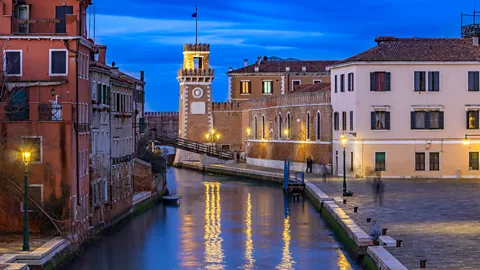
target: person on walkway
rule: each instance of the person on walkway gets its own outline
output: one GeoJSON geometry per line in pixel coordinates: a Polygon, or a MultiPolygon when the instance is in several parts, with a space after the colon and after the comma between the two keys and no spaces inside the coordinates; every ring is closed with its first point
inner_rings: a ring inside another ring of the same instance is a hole
{"type": "Polygon", "coordinates": [[[377,175],[377,176],[374,180],[372,186],[372,188],[374,196],[374,201],[376,205],[377,201],[378,200],[380,206],[384,205],[383,204],[384,185],[379,175],[377,175]]]}
{"type": "Polygon", "coordinates": [[[322,172],[323,182],[326,182],[327,178],[328,170],[326,166],[324,164],[322,167],[322,172]]]}
{"type": "Polygon", "coordinates": [[[370,229],[369,234],[371,238],[372,239],[370,244],[373,245],[377,245],[379,244],[378,241],[380,234],[380,225],[378,221],[374,218],[372,218],[370,225],[370,229]]]}
{"type": "Polygon", "coordinates": [[[307,168],[306,172],[309,173],[313,172],[312,171],[312,167],[313,161],[311,157],[308,157],[307,160],[307,168]]]}

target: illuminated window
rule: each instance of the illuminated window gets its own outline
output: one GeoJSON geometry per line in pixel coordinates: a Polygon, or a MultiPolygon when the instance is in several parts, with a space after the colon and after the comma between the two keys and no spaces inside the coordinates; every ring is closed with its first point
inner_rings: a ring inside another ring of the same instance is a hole
{"type": "Polygon", "coordinates": [[[385,171],[386,169],[386,153],[384,152],[376,152],[375,155],[375,171],[385,171]]]}
{"type": "Polygon", "coordinates": [[[251,92],[251,82],[249,81],[241,81],[240,86],[241,95],[242,94],[250,94],[251,92]]]}
{"type": "Polygon", "coordinates": [[[262,88],[263,95],[264,94],[272,94],[273,90],[272,92],[273,86],[273,81],[263,81],[262,88]]]}
{"type": "Polygon", "coordinates": [[[479,129],[479,111],[467,111],[467,129],[479,129]]]}

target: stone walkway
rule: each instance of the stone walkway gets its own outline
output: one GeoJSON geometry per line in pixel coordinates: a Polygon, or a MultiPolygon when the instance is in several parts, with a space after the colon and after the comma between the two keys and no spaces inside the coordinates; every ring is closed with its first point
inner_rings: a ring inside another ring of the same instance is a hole
{"type": "Polygon", "coordinates": [[[31,252],[35,250],[45,244],[49,241],[53,239],[53,237],[47,237],[43,235],[39,234],[31,233],[30,236],[30,251],[26,252],[22,251],[23,241],[23,236],[20,232],[16,234],[0,234],[0,256],[7,254],[21,254],[25,253],[26,254],[31,252]]]}
{"type": "MultiPolygon", "coordinates": [[[[347,179],[347,190],[354,192],[354,197],[347,197],[347,204],[338,203],[344,210],[364,231],[368,232],[370,223],[366,221],[367,217],[378,218],[382,228],[388,228],[387,234],[396,239],[402,240],[402,247],[386,249],[409,269],[418,269],[420,265],[420,260],[427,260],[427,269],[480,269],[480,204],[480,180],[456,180],[452,179],[430,180],[416,180],[394,179],[384,180],[385,190],[383,206],[374,203],[370,180],[357,180],[347,179]],[[354,205],[359,207],[358,213],[354,213],[354,205]]],[[[320,175],[306,174],[306,179],[318,186],[321,190],[331,197],[341,197],[342,191],[342,178],[329,178],[325,183],[320,175]]],[[[252,169],[269,172],[282,172],[282,170],[252,166],[244,164],[223,165],[252,169]]]]}

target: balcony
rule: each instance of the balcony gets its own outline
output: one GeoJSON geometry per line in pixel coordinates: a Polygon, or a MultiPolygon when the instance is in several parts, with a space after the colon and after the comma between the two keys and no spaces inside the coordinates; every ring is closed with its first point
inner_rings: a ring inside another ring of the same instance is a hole
{"type": "Polygon", "coordinates": [[[43,35],[62,34],[66,34],[66,19],[45,18],[27,19],[20,19],[12,18],[12,30],[13,34],[22,35],[43,35]]]}
{"type": "Polygon", "coordinates": [[[62,105],[58,104],[39,104],[39,121],[62,121],[62,105]]]}
{"type": "Polygon", "coordinates": [[[214,70],[212,69],[180,69],[178,72],[178,76],[192,76],[209,77],[213,77],[214,75],[214,70]]]}
{"type": "Polygon", "coordinates": [[[134,159],[133,155],[125,155],[127,156],[117,157],[113,157],[112,160],[112,165],[116,165],[122,163],[128,162],[134,159]]]}
{"type": "Polygon", "coordinates": [[[10,104],[6,106],[5,111],[7,121],[29,121],[29,104],[25,104],[17,105],[10,104]]]}

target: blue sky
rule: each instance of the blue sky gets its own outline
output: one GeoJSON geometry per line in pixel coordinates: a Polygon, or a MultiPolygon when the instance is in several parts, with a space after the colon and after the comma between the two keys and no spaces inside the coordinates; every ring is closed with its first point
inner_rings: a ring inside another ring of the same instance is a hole
{"type": "Polygon", "coordinates": [[[376,45],[374,41],[375,36],[387,35],[401,37],[460,37],[460,12],[472,13],[474,6],[479,9],[480,1],[468,0],[453,1],[449,0],[341,0],[329,1],[307,0],[296,1],[288,0],[245,0],[239,1],[181,0],[103,0],[96,3],[96,43],[107,45],[107,63],[114,61],[121,70],[138,77],[140,69],[146,71],[147,111],[177,111],[179,87],[176,77],[176,73],[183,63],[183,43],[195,43],[195,20],[191,16],[198,4],[199,28],[199,43],[211,43],[211,56],[210,61],[216,75],[213,85],[213,101],[227,101],[227,78],[225,74],[230,66],[236,68],[243,66],[243,59],[248,58],[250,64],[259,56],[277,56],[283,58],[293,57],[304,60],[344,59],[376,45]]]}

